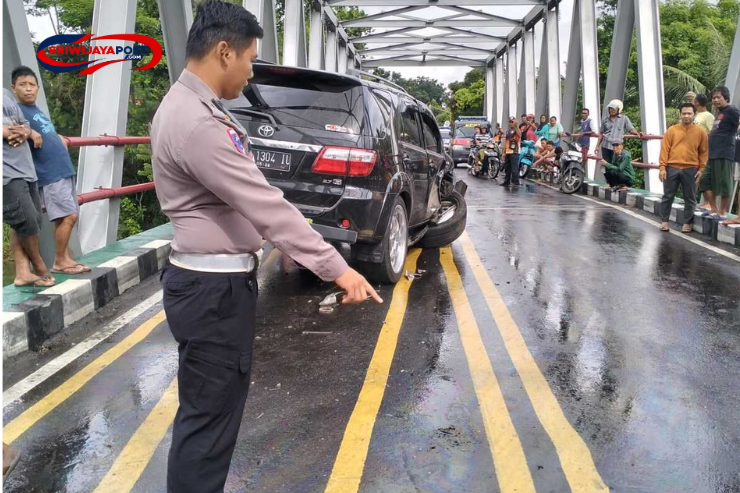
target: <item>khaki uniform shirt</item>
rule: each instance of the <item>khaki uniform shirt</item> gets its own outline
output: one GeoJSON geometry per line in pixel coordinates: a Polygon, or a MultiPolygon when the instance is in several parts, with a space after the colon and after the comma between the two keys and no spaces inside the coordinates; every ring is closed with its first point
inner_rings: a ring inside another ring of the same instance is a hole
{"type": "Polygon", "coordinates": [[[263,238],[326,281],[333,281],[345,272],[347,265],[339,253],[312,228],[297,209],[283,198],[282,191],[270,185],[257,167],[250,151],[245,130],[210,101],[217,96],[199,77],[185,69],[164,98],[155,115],[151,130],[152,161],[157,195],[163,212],[171,219],[174,233],[173,250],[184,253],[213,254],[240,254],[258,251],[263,238]]]}

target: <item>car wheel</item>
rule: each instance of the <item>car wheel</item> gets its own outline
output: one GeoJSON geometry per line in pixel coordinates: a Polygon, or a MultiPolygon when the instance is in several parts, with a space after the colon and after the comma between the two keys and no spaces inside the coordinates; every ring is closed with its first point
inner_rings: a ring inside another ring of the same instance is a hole
{"type": "Polygon", "coordinates": [[[382,245],[383,260],[379,263],[361,262],[359,267],[372,282],[395,284],[403,276],[408,248],[408,224],[406,208],[404,202],[400,197],[396,197],[389,219],[388,225],[382,245]]]}
{"type": "Polygon", "coordinates": [[[439,248],[448,245],[461,236],[465,229],[467,216],[467,206],[464,198],[458,191],[453,191],[441,199],[442,206],[437,217],[440,218],[437,222],[430,222],[426,233],[418,243],[418,246],[425,248],[439,248]]]}

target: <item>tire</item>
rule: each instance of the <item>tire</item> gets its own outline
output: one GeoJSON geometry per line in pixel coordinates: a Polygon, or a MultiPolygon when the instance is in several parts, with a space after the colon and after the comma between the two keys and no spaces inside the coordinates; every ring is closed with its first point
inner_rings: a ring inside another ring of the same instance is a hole
{"type": "Polygon", "coordinates": [[[520,178],[526,178],[530,170],[531,166],[527,164],[522,165],[520,164],[519,174],[520,178]]]}
{"type": "Polygon", "coordinates": [[[498,159],[490,158],[489,161],[489,178],[492,179],[496,179],[500,172],[500,162],[498,159]]]}
{"type": "Polygon", "coordinates": [[[442,207],[449,206],[455,207],[455,212],[450,218],[441,223],[429,223],[427,232],[417,245],[423,248],[440,248],[448,245],[461,236],[465,229],[467,216],[467,206],[464,198],[458,191],[453,191],[442,199],[442,207]]]}
{"type": "Polygon", "coordinates": [[[382,241],[383,260],[379,263],[363,262],[358,262],[360,268],[366,275],[368,279],[374,282],[386,284],[395,284],[404,273],[406,257],[408,252],[408,217],[404,201],[400,197],[396,197],[389,218],[385,237],[382,241]]]}
{"type": "Polygon", "coordinates": [[[583,172],[579,169],[575,168],[570,168],[565,173],[562,178],[561,185],[561,189],[564,193],[568,194],[572,194],[578,191],[581,187],[584,182],[584,176],[583,172]]]}

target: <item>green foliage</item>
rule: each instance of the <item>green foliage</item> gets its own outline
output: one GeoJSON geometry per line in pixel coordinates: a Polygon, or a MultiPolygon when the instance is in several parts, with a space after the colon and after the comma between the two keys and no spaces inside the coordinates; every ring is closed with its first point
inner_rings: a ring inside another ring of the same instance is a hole
{"type": "Polygon", "coordinates": [[[120,205],[120,215],[118,233],[118,240],[143,232],[142,224],[144,220],[146,209],[141,202],[135,202],[129,197],[122,197],[120,205]]]}
{"type": "Polygon", "coordinates": [[[451,120],[455,120],[459,115],[482,115],[483,111],[485,84],[485,73],[480,69],[475,69],[468,72],[465,76],[462,81],[454,82],[448,86],[453,95],[450,100],[451,120]]]}
{"type": "Polygon", "coordinates": [[[386,79],[402,87],[412,96],[428,105],[434,102],[438,105],[442,105],[446,103],[446,96],[444,86],[435,80],[430,78],[421,76],[411,79],[403,78],[400,73],[387,71],[380,68],[375,68],[373,74],[386,79]]]}

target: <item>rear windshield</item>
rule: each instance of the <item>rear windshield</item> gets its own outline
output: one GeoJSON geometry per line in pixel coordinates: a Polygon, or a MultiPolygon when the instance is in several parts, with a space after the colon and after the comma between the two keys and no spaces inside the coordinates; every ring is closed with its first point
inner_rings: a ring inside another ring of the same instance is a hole
{"type": "Polygon", "coordinates": [[[276,123],[291,126],[359,134],[362,126],[364,111],[362,86],[352,85],[338,77],[328,77],[323,74],[314,75],[303,73],[287,75],[283,73],[271,73],[266,70],[261,73],[257,73],[244,90],[243,97],[229,102],[228,107],[234,109],[243,107],[269,114],[275,118],[276,123]]]}
{"type": "Polygon", "coordinates": [[[440,132],[441,136],[443,139],[450,138],[450,130],[444,129],[440,129],[440,132]]]}

